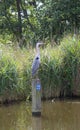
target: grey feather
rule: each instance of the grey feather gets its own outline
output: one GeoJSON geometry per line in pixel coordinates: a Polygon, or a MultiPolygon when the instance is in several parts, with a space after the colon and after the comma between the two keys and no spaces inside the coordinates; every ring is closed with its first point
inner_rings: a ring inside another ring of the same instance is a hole
{"type": "Polygon", "coordinates": [[[32,76],[34,76],[36,74],[40,64],[40,58],[39,57],[35,57],[35,58],[32,65],[32,76]]]}
{"type": "Polygon", "coordinates": [[[36,53],[37,51],[36,56],[33,61],[32,68],[32,76],[36,75],[37,72],[40,64],[40,55],[39,46],[43,44],[44,43],[38,42],[36,45],[36,53]]]}

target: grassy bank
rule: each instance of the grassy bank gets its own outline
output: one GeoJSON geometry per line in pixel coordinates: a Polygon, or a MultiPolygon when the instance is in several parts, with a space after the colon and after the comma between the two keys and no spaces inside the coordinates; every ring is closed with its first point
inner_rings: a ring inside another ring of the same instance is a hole
{"type": "Polygon", "coordinates": [[[68,36],[64,38],[63,39],[60,45],[52,48],[48,47],[43,50],[42,58],[42,62],[41,67],[39,72],[43,88],[42,93],[43,91],[43,96],[47,98],[50,97],[57,97],[76,96],[80,96],[80,42],[79,38],[68,36]]]}
{"type": "MultiPolygon", "coordinates": [[[[52,48],[48,45],[43,49],[41,51],[41,65],[39,71],[39,76],[41,80],[42,88],[42,97],[50,98],[51,97],[63,97],[77,95],[75,96],[80,96],[80,42],[79,38],[74,38],[70,36],[67,36],[62,40],[60,45],[59,46],[55,46],[52,48]]],[[[31,93],[31,66],[33,59],[35,52],[34,54],[34,49],[28,49],[28,50],[24,48],[22,49],[15,47],[11,47],[10,45],[6,45],[0,44],[0,102],[10,101],[15,100],[21,100],[27,98],[31,93]]]]}
{"type": "Polygon", "coordinates": [[[19,48],[11,47],[6,45],[5,47],[5,45],[1,45],[0,48],[0,99],[1,103],[3,100],[3,102],[8,101],[8,102],[14,100],[12,101],[17,100],[21,100],[25,98],[30,94],[31,88],[31,60],[30,56],[32,54],[30,54],[31,52],[25,49],[22,49],[22,50],[19,48]]]}

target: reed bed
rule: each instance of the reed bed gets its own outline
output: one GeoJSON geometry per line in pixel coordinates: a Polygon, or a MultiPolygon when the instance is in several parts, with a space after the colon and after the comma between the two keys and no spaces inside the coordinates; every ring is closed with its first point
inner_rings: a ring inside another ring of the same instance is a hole
{"type": "Polygon", "coordinates": [[[43,89],[42,90],[42,96],[47,98],[56,97],[64,97],[68,96],[71,97],[76,96],[80,96],[80,63],[80,39],[76,37],[68,36],[67,36],[63,38],[60,45],[59,46],[55,46],[52,48],[49,46],[42,51],[42,59],[41,66],[39,72],[43,89]]]}
{"type": "MultiPolygon", "coordinates": [[[[60,45],[51,47],[52,46],[48,45],[43,49],[41,49],[41,64],[39,70],[39,76],[41,80],[42,88],[42,97],[45,98],[59,97],[74,96],[80,96],[80,42],[79,38],[74,37],[74,38],[71,36],[67,36],[62,40],[60,45]]],[[[21,100],[25,99],[31,95],[31,83],[32,79],[31,74],[31,67],[32,63],[35,53],[34,54],[35,50],[33,49],[24,49],[26,48],[21,49],[17,47],[13,47],[9,45],[0,44],[0,102],[4,102],[7,101],[7,102],[15,100],[21,100]]]]}

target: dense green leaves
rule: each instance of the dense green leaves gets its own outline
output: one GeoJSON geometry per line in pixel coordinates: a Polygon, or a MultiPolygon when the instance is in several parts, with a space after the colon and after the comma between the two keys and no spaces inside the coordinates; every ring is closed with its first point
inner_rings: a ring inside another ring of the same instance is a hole
{"type": "Polygon", "coordinates": [[[48,39],[52,41],[53,40],[57,41],[64,33],[72,32],[76,34],[78,34],[80,29],[80,0],[41,0],[19,0],[1,0],[0,3],[0,32],[3,33],[3,32],[12,33],[16,38],[20,44],[19,45],[25,42],[27,44],[28,43],[32,43],[35,41],[39,40],[43,40],[48,39]],[[20,41],[21,38],[23,42],[20,41]],[[25,38],[25,41],[24,40],[25,38]]]}

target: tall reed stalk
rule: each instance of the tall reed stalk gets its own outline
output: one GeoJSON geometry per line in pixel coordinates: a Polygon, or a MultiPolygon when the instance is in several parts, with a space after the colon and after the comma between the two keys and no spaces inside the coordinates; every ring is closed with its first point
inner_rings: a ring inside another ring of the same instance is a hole
{"type": "MultiPolygon", "coordinates": [[[[73,38],[72,36],[68,36],[64,38],[63,39],[60,45],[51,47],[48,45],[43,49],[41,51],[41,64],[39,70],[39,76],[41,80],[42,88],[42,97],[46,98],[57,97],[74,96],[72,95],[80,96],[80,39],[78,38],[73,38]]],[[[31,75],[31,67],[34,55],[34,49],[28,49],[28,50],[24,48],[22,49],[15,47],[9,46],[11,45],[6,45],[0,44],[0,101],[11,100],[16,100],[25,98],[30,95],[31,91],[31,80],[32,82],[31,75]]]]}

